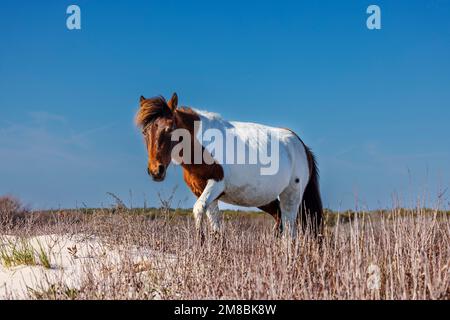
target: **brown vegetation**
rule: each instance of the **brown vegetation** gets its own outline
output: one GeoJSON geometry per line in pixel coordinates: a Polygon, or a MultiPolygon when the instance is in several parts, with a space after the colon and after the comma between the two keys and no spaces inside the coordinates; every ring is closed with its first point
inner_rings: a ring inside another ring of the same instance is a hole
{"type": "Polygon", "coordinates": [[[119,263],[113,266],[103,266],[104,272],[95,275],[87,268],[80,287],[71,289],[60,283],[51,283],[47,290],[33,290],[30,298],[83,299],[313,299],[450,299],[450,217],[448,213],[422,209],[410,210],[396,210],[368,213],[347,213],[340,215],[328,212],[324,237],[320,242],[300,232],[297,241],[275,238],[272,231],[273,219],[266,214],[252,213],[226,212],[224,216],[224,231],[221,238],[208,237],[202,247],[196,238],[192,219],[186,210],[133,209],[120,208],[120,210],[90,209],[54,212],[29,213],[24,222],[17,226],[9,225],[8,229],[2,228],[1,234],[19,234],[23,237],[39,234],[74,234],[101,239],[111,247],[127,247],[130,253],[135,247],[153,254],[148,263],[136,265],[131,257],[124,253],[119,263]]]}

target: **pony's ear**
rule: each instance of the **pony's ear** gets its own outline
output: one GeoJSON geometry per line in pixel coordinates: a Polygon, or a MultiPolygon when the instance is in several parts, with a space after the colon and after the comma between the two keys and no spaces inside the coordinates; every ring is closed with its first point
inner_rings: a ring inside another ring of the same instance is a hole
{"type": "Polygon", "coordinates": [[[140,98],[140,102],[142,102],[147,99],[145,97],[141,95],[140,98]]]}
{"type": "Polygon", "coordinates": [[[173,93],[173,94],[169,102],[168,101],[168,105],[171,111],[175,111],[177,107],[178,103],[178,97],[176,93],[173,93]]]}

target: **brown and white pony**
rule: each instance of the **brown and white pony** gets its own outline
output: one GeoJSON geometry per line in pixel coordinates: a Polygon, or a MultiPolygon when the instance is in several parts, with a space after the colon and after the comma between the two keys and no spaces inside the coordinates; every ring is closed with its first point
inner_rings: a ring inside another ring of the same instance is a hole
{"type": "Polygon", "coordinates": [[[168,102],[162,96],[148,99],[141,96],[139,109],[136,116],[136,123],[142,130],[148,153],[148,174],[156,181],[164,181],[167,168],[174,157],[173,152],[179,139],[190,149],[188,153],[182,148],[176,160],[183,168],[184,180],[190,189],[198,198],[193,208],[196,226],[201,234],[203,217],[206,213],[215,232],[220,230],[218,201],[249,207],[256,207],[272,215],[276,220],[275,229],[281,234],[285,228],[295,238],[297,220],[299,216],[304,231],[308,226],[315,235],[321,233],[323,212],[318,180],[318,168],[313,154],[297,135],[289,129],[276,128],[253,123],[226,121],[216,114],[185,107],[177,108],[178,96],[174,94],[168,102]],[[199,126],[203,128],[213,129],[219,132],[227,132],[227,137],[238,140],[251,151],[262,152],[264,142],[272,141],[278,145],[277,171],[267,174],[260,174],[267,163],[263,163],[258,159],[252,163],[229,163],[217,160],[199,137],[199,126]],[[198,159],[191,150],[199,150],[203,156],[198,159]],[[189,133],[188,135],[174,137],[179,130],[189,133]]]}

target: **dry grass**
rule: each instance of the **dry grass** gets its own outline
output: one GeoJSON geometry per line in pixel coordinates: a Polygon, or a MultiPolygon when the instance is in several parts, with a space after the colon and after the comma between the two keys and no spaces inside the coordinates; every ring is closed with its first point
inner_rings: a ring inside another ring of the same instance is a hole
{"type": "Polygon", "coordinates": [[[93,210],[29,214],[19,226],[5,225],[0,232],[25,236],[40,234],[79,234],[100,239],[112,250],[119,247],[128,249],[121,252],[121,259],[113,264],[94,265],[92,261],[85,266],[80,287],[72,288],[63,283],[48,283],[44,286],[30,290],[30,298],[44,299],[450,299],[450,217],[448,213],[419,209],[410,211],[398,209],[384,212],[348,214],[338,217],[331,213],[323,240],[319,242],[307,235],[300,233],[296,242],[273,237],[271,217],[261,214],[249,214],[229,213],[225,214],[223,235],[219,239],[209,236],[203,246],[196,240],[192,218],[184,212],[145,210],[130,210],[123,208],[119,210],[93,210]],[[151,259],[136,263],[131,252],[137,248],[143,252],[153,252],[151,259]],[[103,271],[95,273],[94,269],[103,271]]]}

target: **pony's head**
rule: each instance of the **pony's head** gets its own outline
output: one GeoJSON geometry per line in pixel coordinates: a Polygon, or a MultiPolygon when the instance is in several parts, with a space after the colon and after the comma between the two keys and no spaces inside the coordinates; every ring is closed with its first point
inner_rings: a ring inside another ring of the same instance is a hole
{"type": "Polygon", "coordinates": [[[140,107],[136,117],[136,123],[142,130],[146,145],[148,154],[148,160],[147,173],[156,181],[163,181],[165,177],[167,168],[171,161],[171,154],[173,146],[171,139],[171,134],[175,128],[174,113],[177,107],[178,99],[175,92],[168,103],[162,96],[148,99],[141,96],[140,101],[140,107]]]}

